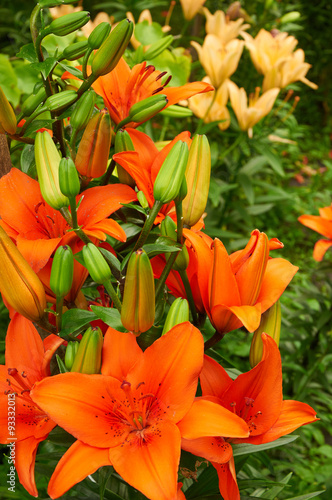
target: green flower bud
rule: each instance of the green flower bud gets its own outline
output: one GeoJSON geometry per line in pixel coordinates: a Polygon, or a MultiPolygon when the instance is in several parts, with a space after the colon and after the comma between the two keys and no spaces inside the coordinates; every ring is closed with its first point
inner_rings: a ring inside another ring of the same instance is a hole
{"type": "Polygon", "coordinates": [[[54,209],[59,210],[60,208],[69,206],[69,199],[61,193],[59,182],[59,165],[61,158],[55,145],[49,133],[45,131],[36,133],[35,146],[35,158],[39,184],[40,184],[41,193],[45,201],[54,209]]]}
{"type": "MultiPolygon", "coordinates": [[[[161,223],[161,234],[166,237],[170,238],[176,242],[177,240],[176,225],[174,221],[167,215],[161,223]]],[[[180,271],[184,270],[188,267],[189,261],[189,257],[187,249],[184,244],[173,265],[173,270],[180,271]]],[[[167,262],[170,257],[171,253],[165,253],[165,258],[167,262]]]]}
{"type": "Polygon", "coordinates": [[[78,173],[74,163],[71,158],[62,158],[59,165],[59,183],[60,189],[63,194],[69,198],[73,198],[79,194],[80,190],[80,183],[78,173]]]}
{"type": "Polygon", "coordinates": [[[99,49],[102,44],[111,31],[111,26],[110,24],[106,22],[102,22],[94,28],[94,29],[91,33],[88,38],[88,45],[90,49],[95,50],[99,49]]]}
{"type": "Polygon", "coordinates": [[[192,116],[193,114],[192,110],[186,107],[175,105],[170,105],[165,109],[161,111],[162,116],[167,116],[173,118],[183,118],[192,116]]]}
{"type": "Polygon", "coordinates": [[[280,300],[279,300],[274,304],[262,315],[261,322],[258,328],[254,333],[252,341],[249,356],[249,361],[252,368],[258,364],[261,361],[263,353],[263,343],[261,337],[262,333],[265,333],[271,336],[279,346],[281,323],[281,313],[280,300]]]}
{"type": "MultiPolygon", "coordinates": [[[[116,134],[115,138],[114,147],[114,153],[117,153],[125,151],[134,151],[134,147],[132,141],[128,132],[124,129],[120,129],[116,134]]],[[[129,173],[121,166],[117,162],[116,164],[118,176],[120,183],[128,185],[134,187],[136,183],[129,173]]]]}
{"type": "Polygon", "coordinates": [[[187,186],[187,182],[185,177],[183,177],[179,192],[175,199],[174,198],[175,203],[182,202],[187,195],[188,190],[187,186]]]}
{"type": "Polygon", "coordinates": [[[133,31],[133,24],[128,18],[120,22],[111,32],[94,55],[91,68],[92,74],[96,77],[98,77],[106,74],[113,70],[122,56],[131,38],[133,31]]]}
{"type": "Polygon", "coordinates": [[[36,93],[29,96],[23,103],[21,109],[22,115],[25,116],[29,115],[36,110],[37,107],[46,100],[47,96],[46,91],[44,87],[41,87],[36,93]]]}
{"type": "Polygon", "coordinates": [[[73,281],[74,261],[72,249],[67,245],[64,246],[60,246],[56,251],[54,256],[51,270],[50,281],[50,287],[54,294],[58,297],[64,297],[70,291],[73,281]]]}
{"type": "Polygon", "coordinates": [[[174,39],[172,35],[167,35],[169,36],[164,37],[157,41],[151,44],[150,46],[144,54],[144,59],[146,60],[150,60],[158,56],[159,55],[170,46],[174,39]]]}
{"type": "Polygon", "coordinates": [[[89,22],[90,18],[90,13],[86,11],[77,12],[65,15],[52,21],[50,25],[44,30],[43,34],[47,34],[52,33],[58,36],[65,36],[79,29],[89,22]]]}
{"type": "Polygon", "coordinates": [[[100,373],[101,367],[101,361],[103,342],[103,336],[99,327],[90,327],[84,334],[80,342],[71,370],[71,372],[78,372],[88,374],[96,374],[100,373]]]}
{"type": "Polygon", "coordinates": [[[129,122],[131,121],[137,123],[141,122],[146,121],[154,116],[166,106],[168,101],[166,95],[162,94],[158,94],[149,97],[140,101],[136,103],[130,108],[127,120],[129,122]]]}
{"type": "Polygon", "coordinates": [[[72,366],[73,366],[74,360],[78,350],[79,344],[79,342],[75,341],[69,341],[67,345],[64,362],[67,369],[67,370],[71,370],[72,366]]]}
{"type": "Polygon", "coordinates": [[[148,202],[144,193],[142,192],[144,191],[138,191],[137,194],[137,198],[139,202],[142,207],[142,208],[147,209],[149,206],[148,202]]]}
{"type": "Polygon", "coordinates": [[[14,112],[3,91],[0,87],[0,134],[6,132],[10,134],[15,134],[17,125],[16,117],[14,112]],[[1,129],[3,129],[3,132],[1,132],[1,129]]]}
{"type": "Polygon", "coordinates": [[[187,300],[183,298],[179,297],[173,302],[168,312],[162,333],[163,335],[177,325],[184,322],[189,321],[189,305],[187,300]]]}
{"type": "Polygon", "coordinates": [[[89,121],[93,111],[95,103],[95,93],[90,90],[85,92],[78,101],[72,114],[70,119],[70,123],[74,131],[78,131],[84,129],[89,121]]]}
{"type": "Polygon", "coordinates": [[[187,182],[188,194],[184,199],[182,204],[183,212],[183,219],[185,224],[192,226],[198,222],[205,210],[208,197],[210,183],[211,159],[210,149],[208,140],[205,135],[195,135],[190,148],[188,161],[186,169],[185,176],[187,182]]]}
{"type": "Polygon", "coordinates": [[[155,289],[153,273],[149,258],[144,249],[139,249],[131,255],[129,260],[125,283],[122,308],[121,313],[121,320],[123,325],[126,329],[139,335],[141,332],[145,332],[150,329],[154,322],[155,314],[155,289]]]}
{"type": "Polygon", "coordinates": [[[65,90],[59,93],[49,96],[45,102],[45,106],[48,111],[55,112],[60,112],[64,108],[68,107],[76,101],[78,97],[77,92],[73,90],[65,90]]]}
{"type": "Polygon", "coordinates": [[[154,199],[160,201],[164,204],[166,204],[175,199],[178,195],[181,188],[188,159],[188,147],[186,143],[181,141],[177,141],[167,156],[161,167],[155,180],[153,192],[154,199]]]}
{"type": "Polygon", "coordinates": [[[85,266],[88,270],[90,274],[92,279],[97,283],[102,284],[111,279],[112,274],[110,268],[105,259],[98,248],[92,243],[88,243],[87,245],[83,247],[83,255],[85,266]]]}
{"type": "Polygon", "coordinates": [[[65,59],[71,61],[77,60],[78,59],[84,55],[88,48],[88,43],[85,39],[85,41],[75,43],[66,47],[61,56],[59,60],[65,59]]]}

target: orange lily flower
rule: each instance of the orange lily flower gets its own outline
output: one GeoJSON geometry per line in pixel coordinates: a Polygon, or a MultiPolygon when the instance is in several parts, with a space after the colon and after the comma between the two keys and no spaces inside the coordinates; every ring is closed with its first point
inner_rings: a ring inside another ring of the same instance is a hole
{"type": "Polygon", "coordinates": [[[269,258],[269,251],[278,248],[282,248],[283,244],[275,238],[268,240],[267,236],[256,229],[252,232],[250,240],[244,249],[229,255],[221,241],[217,239],[208,244],[209,239],[204,235],[204,240],[199,234],[192,231],[184,230],[184,236],[190,241],[197,256],[197,280],[204,307],[213,325],[219,333],[225,333],[243,326],[251,332],[258,328],[261,318],[261,314],[274,304],[281,295],[299,268],[282,258],[269,258]]]}
{"type": "MultiPolygon", "coordinates": [[[[47,288],[51,264],[50,259],[57,247],[61,245],[70,245],[75,253],[82,249],[82,244],[60,213],[49,206],[42,198],[38,182],[14,167],[9,173],[0,179],[0,208],[1,224],[7,233],[15,242],[21,253],[40,278],[47,288]]],[[[77,202],[81,200],[77,213],[79,225],[88,236],[105,242],[107,233],[123,242],[127,239],[123,230],[116,221],[107,217],[120,208],[122,203],[128,203],[136,199],[136,193],[128,186],[118,184],[91,188],[77,197],[77,202]]],[[[70,298],[74,299],[87,276],[86,270],[80,264],[75,262],[74,283],[70,298]]]]}
{"type": "MultiPolygon", "coordinates": [[[[200,379],[203,396],[218,401],[221,406],[234,412],[248,424],[250,435],[244,438],[226,440],[235,443],[247,442],[253,444],[260,444],[272,442],[280,437],[292,432],[300,426],[308,424],[317,420],[315,410],[305,403],[289,400],[283,400],[282,385],[282,370],[280,354],[276,343],[268,334],[262,334],[262,339],[264,346],[262,359],[254,368],[232,380],[224,369],[214,360],[208,356],[204,356],[204,364],[200,379]]],[[[236,477],[233,459],[227,464],[221,465],[217,463],[212,463],[218,471],[220,492],[225,500],[239,500],[240,497],[236,482],[236,477]]]]}
{"type": "MultiPolygon", "coordinates": [[[[151,138],[142,132],[132,129],[127,129],[134,146],[134,151],[124,151],[113,155],[113,160],[123,167],[135,181],[137,186],[144,194],[150,207],[154,204],[153,190],[154,182],[163,163],[171,149],[177,141],[181,140],[186,142],[189,148],[192,142],[189,132],[183,132],[178,135],[160,151],[157,148],[151,138]]],[[[156,223],[163,219],[165,215],[175,216],[174,205],[172,201],[170,204],[164,205],[159,215],[156,220],[156,223]]]]}
{"type": "Polygon", "coordinates": [[[317,241],[314,247],[313,258],[317,261],[322,261],[323,258],[326,252],[332,245],[332,203],[331,206],[320,208],[319,209],[320,216],[303,215],[298,218],[299,222],[322,235],[327,237],[329,239],[322,239],[317,241]]]}
{"type": "MultiPolygon", "coordinates": [[[[95,92],[103,97],[105,104],[108,109],[112,120],[116,125],[127,117],[129,113],[129,109],[136,103],[158,93],[166,95],[168,102],[166,107],[197,94],[207,92],[214,89],[210,84],[203,82],[194,82],[188,83],[180,87],[166,87],[172,77],[170,75],[164,83],[160,83],[162,79],[167,73],[156,70],[152,65],[146,66],[146,62],[135,65],[131,70],[123,58],[121,58],[115,69],[106,75],[98,78],[93,85],[95,92]]],[[[137,127],[140,123],[128,123],[125,127],[137,127]]]]}
{"type": "Polygon", "coordinates": [[[30,391],[35,383],[50,375],[49,367],[51,358],[57,348],[63,343],[63,339],[51,333],[43,342],[31,321],[16,313],[10,323],[6,339],[6,351],[5,356],[6,364],[0,366],[0,442],[4,444],[15,443],[15,465],[20,482],[32,496],[38,497],[34,476],[35,459],[37,448],[40,442],[44,440],[56,425],[42,409],[31,400],[30,391]],[[11,414],[8,413],[7,408],[11,408],[11,414]]]}
{"type": "Polygon", "coordinates": [[[248,425],[238,416],[216,404],[209,401],[200,402],[188,420],[182,421],[194,403],[198,377],[203,364],[203,340],[200,331],[187,322],[176,326],[142,352],[137,344],[135,336],[131,333],[118,332],[110,327],[105,335],[101,375],[86,375],[78,373],[61,374],[43,381],[34,388],[33,399],[38,404],[65,429],[78,439],[61,459],[49,483],[48,493],[53,498],[60,496],[77,482],[104,465],[111,465],[130,484],[152,500],[173,500],[177,498],[177,476],[181,447],[181,436],[187,439],[197,439],[205,436],[220,435],[243,437],[248,436],[248,425]]]}

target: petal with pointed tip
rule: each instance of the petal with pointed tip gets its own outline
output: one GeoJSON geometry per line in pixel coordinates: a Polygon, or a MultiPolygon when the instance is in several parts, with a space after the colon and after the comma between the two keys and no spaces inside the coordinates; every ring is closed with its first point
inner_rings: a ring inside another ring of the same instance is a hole
{"type": "Polygon", "coordinates": [[[209,461],[219,463],[225,463],[229,461],[232,457],[232,448],[230,444],[225,441],[222,437],[204,437],[202,438],[194,439],[190,439],[190,440],[182,438],[181,445],[182,449],[191,453],[197,456],[202,457],[209,461]]]}
{"type": "Polygon", "coordinates": [[[326,252],[332,245],[332,240],[326,240],[322,239],[317,241],[314,247],[313,256],[314,259],[319,262],[322,261],[323,258],[326,252]]]}
{"type": "Polygon", "coordinates": [[[122,382],[127,377],[128,373],[135,364],[142,357],[143,353],[137,343],[136,336],[130,332],[120,332],[110,327],[109,327],[105,334],[102,355],[102,366],[101,371],[103,375],[108,375],[116,378],[122,382]],[[125,357],[122,353],[126,353],[125,357]]]}
{"type": "Polygon", "coordinates": [[[214,396],[220,399],[223,395],[226,390],[232,385],[233,381],[222,366],[209,356],[204,355],[204,360],[203,367],[202,371],[200,375],[200,382],[203,396],[207,396],[209,395],[214,396]]]}

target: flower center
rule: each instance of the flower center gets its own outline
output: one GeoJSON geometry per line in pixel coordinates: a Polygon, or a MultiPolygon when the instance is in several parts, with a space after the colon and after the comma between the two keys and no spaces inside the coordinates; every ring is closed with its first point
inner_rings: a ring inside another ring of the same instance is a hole
{"type": "MultiPolygon", "coordinates": [[[[148,423],[149,414],[150,414],[153,406],[156,401],[154,394],[150,393],[146,393],[140,392],[140,396],[134,396],[131,385],[128,381],[124,380],[121,385],[121,389],[124,391],[126,398],[124,405],[126,409],[126,417],[128,424],[133,428],[132,431],[142,431],[149,426],[148,423]]],[[[144,382],[139,383],[136,388],[137,391],[140,386],[144,385],[144,382]]]]}
{"type": "Polygon", "coordinates": [[[36,221],[40,232],[48,239],[56,238],[61,237],[65,234],[67,229],[70,229],[66,221],[58,212],[54,210],[50,207],[43,201],[37,204],[34,209],[35,213],[36,221]]]}
{"type": "Polygon", "coordinates": [[[249,428],[249,433],[251,433],[257,429],[256,419],[263,414],[260,410],[255,413],[253,413],[254,404],[255,400],[248,397],[244,397],[242,401],[239,405],[234,401],[230,403],[233,413],[237,414],[241,418],[246,422],[249,428]]]}

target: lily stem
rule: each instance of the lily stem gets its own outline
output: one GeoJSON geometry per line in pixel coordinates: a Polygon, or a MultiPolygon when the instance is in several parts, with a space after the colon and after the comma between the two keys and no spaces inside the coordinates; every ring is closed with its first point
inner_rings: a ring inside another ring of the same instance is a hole
{"type": "Polygon", "coordinates": [[[56,324],[57,333],[58,335],[61,330],[62,326],[62,316],[64,297],[62,296],[56,296],[56,324]]]}
{"type": "Polygon", "coordinates": [[[212,347],[217,343],[222,340],[225,335],[225,333],[220,333],[216,331],[214,335],[204,343],[204,351],[205,351],[212,347]]]}
{"type": "Polygon", "coordinates": [[[119,298],[110,280],[109,280],[105,282],[104,281],[103,285],[108,293],[112,300],[114,305],[121,314],[121,310],[122,306],[119,298]]]}
{"type": "Polygon", "coordinates": [[[179,273],[185,289],[187,298],[192,316],[194,325],[198,327],[198,318],[195,304],[192,293],[186,270],[182,270],[184,271],[179,271],[179,273]]]}
{"type": "Polygon", "coordinates": [[[134,252],[143,246],[150,232],[154,222],[163,204],[161,201],[156,200],[150,211],[150,212],[147,217],[145,223],[138,239],[134,247],[133,252],[134,252]]]}

